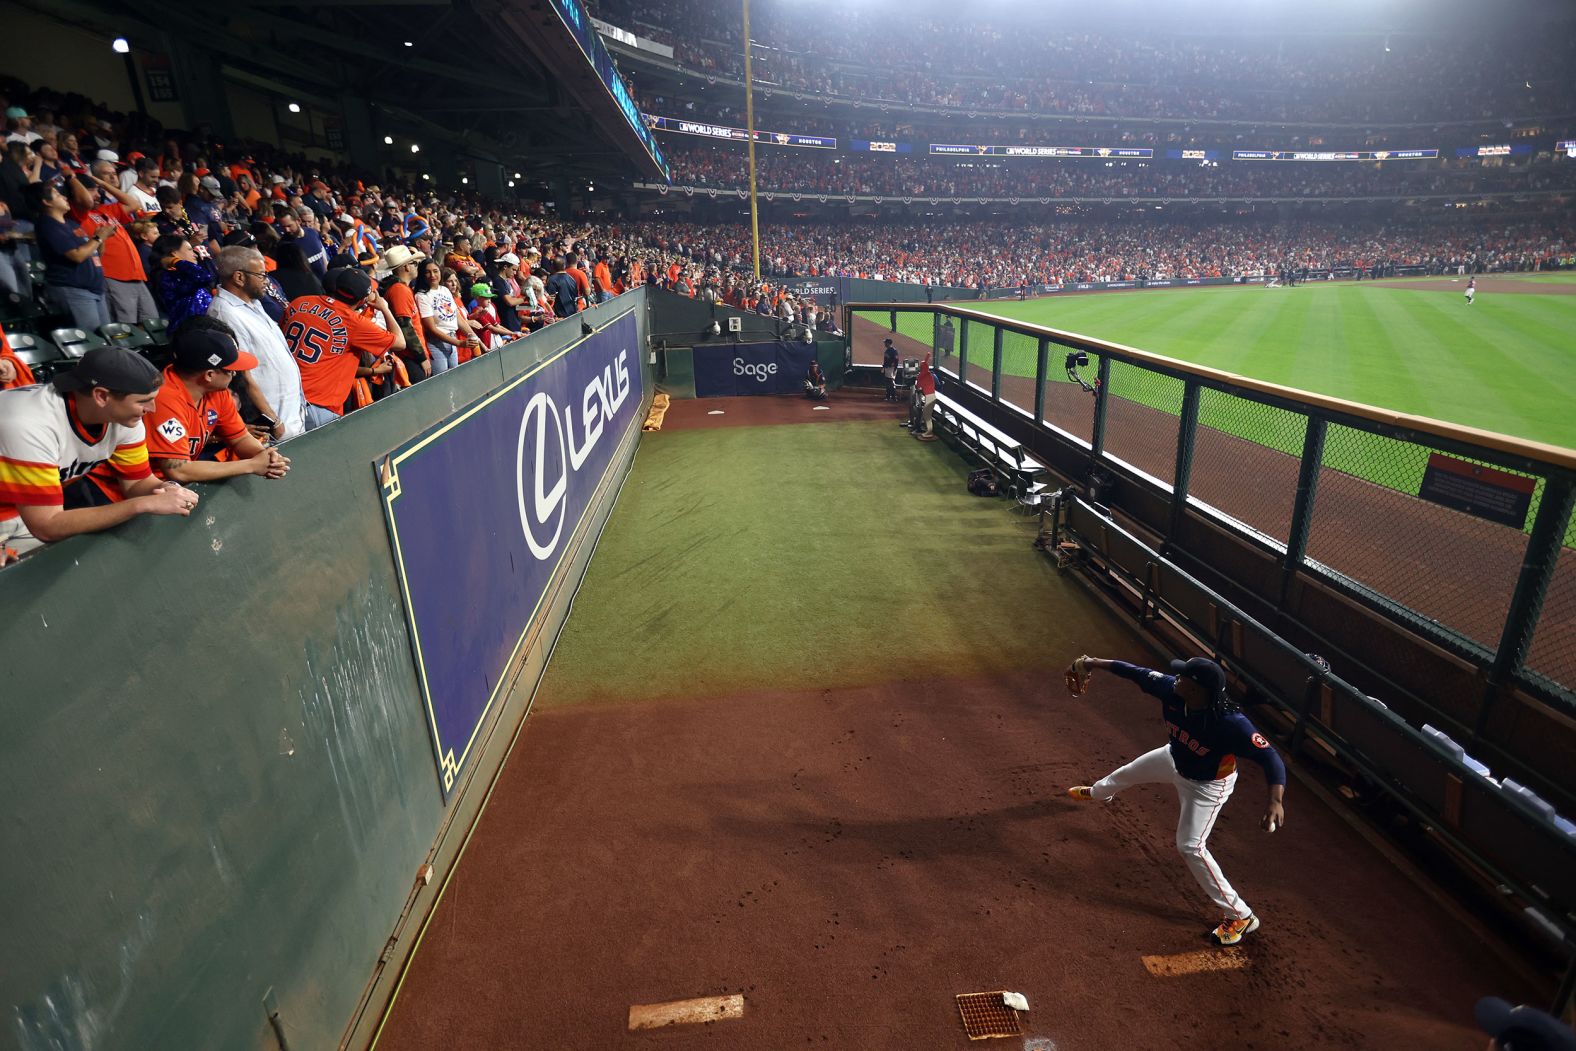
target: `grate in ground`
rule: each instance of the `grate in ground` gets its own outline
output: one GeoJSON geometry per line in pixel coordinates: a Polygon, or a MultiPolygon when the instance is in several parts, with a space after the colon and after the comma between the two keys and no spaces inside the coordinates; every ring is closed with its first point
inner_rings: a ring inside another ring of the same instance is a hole
{"type": "Polygon", "coordinates": [[[966,1033],[971,1040],[980,1040],[998,1037],[1008,1037],[1021,1035],[1018,1012],[1004,1004],[1004,991],[958,994],[955,998],[966,1033]]]}

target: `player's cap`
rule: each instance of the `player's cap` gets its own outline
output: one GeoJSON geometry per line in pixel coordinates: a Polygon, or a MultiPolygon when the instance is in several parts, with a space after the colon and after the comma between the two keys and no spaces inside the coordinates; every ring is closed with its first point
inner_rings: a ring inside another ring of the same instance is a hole
{"type": "Polygon", "coordinates": [[[234,335],[209,327],[195,328],[188,325],[178,329],[172,340],[173,362],[178,369],[188,372],[198,372],[210,369],[220,369],[233,372],[254,369],[258,364],[256,357],[240,349],[234,335]]]}
{"type": "Polygon", "coordinates": [[[883,341],[884,345],[892,345],[894,341],[890,338],[885,338],[883,341]]]}
{"type": "Polygon", "coordinates": [[[1545,1012],[1529,1006],[1513,1006],[1505,1000],[1497,997],[1485,997],[1477,1002],[1474,1013],[1478,1024],[1483,1031],[1495,1039],[1499,1046],[1510,1051],[1576,1051],[1576,1035],[1571,1028],[1545,1012]]]}
{"type": "Polygon", "coordinates": [[[1209,659],[1196,657],[1185,661],[1173,660],[1170,664],[1171,671],[1179,677],[1190,679],[1208,691],[1212,696],[1224,693],[1226,689],[1226,675],[1217,663],[1209,659]]]}
{"type": "Polygon", "coordinates": [[[51,382],[61,392],[86,391],[101,387],[116,393],[147,394],[156,391],[162,383],[162,375],[157,367],[138,354],[116,347],[99,347],[86,352],[70,371],[56,375],[51,382]]]}
{"type": "Polygon", "coordinates": [[[498,265],[509,265],[518,266],[520,262],[519,257],[513,253],[505,253],[497,257],[496,261],[498,265]]]}
{"type": "Polygon", "coordinates": [[[479,298],[488,299],[495,297],[495,292],[491,286],[485,282],[477,282],[470,287],[471,294],[479,298]]]}
{"type": "Polygon", "coordinates": [[[372,292],[372,278],[359,268],[340,267],[328,271],[323,281],[323,285],[328,294],[347,303],[360,303],[372,292]]]}

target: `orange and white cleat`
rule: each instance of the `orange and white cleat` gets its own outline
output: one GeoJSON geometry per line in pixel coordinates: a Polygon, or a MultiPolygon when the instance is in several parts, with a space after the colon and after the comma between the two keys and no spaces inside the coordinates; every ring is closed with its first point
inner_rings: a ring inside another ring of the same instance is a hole
{"type": "Polygon", "coordinates": [[[1091,786],[1075,786],[1067,789],[1067,795],[1074,799],[1088,801],[1093,800],[1091,786]]]}
{"type": "Polygon", "coordinates": [[[1239,944],[1245,936],[1259,929],[1260,923],[1255,914],[1245,918],[1228,918],[1211,932],[1211,936],[1221,947],[1239,944]]]}

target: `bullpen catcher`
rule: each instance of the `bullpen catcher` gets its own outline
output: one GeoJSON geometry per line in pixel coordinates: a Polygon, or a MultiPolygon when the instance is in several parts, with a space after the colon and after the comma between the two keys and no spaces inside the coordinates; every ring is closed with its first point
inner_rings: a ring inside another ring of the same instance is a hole
{"type": "Polygon", "coordinates": [[[1067,791],[1073,799],[1109,802],[1119,791],[1143,783],[1171,783],[1177,792],[1181,807],[1175,843],[1199,885],[1226,917],[1210,934],[1219,945],[1234,945],[1260,927],[1260,921],[1228,882],[1207,847],[1208,837],[1237,780],[1237,758],[1249,759],[1263,767],[1268,784],[1268,802],[1261,826],[1269,833],[1284,824],[1283,795],[1287,772],[1277,752],[1227,697],[1225,673],[1216,662],[1202,658],[1171,662],[1172,675],[1120,661],[1081,656],[1064,673],[1069,692],[1079,696],[1087,690],[1093,670],[1103,669],[1137,684],[1145,692],[1159,699],[1169,732],[1169,743],[1131,761],[1090,786],[1074,786],[1067,791]]]}

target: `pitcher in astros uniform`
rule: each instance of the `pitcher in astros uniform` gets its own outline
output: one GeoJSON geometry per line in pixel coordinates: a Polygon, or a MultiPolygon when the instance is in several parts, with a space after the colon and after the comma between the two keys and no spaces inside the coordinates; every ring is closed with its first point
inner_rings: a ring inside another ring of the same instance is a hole
{"type": "Polygon", "coordinates": [[[1268,800],[1261,826],[1270,833],[1284,823],[1283,796],[1287,772],[1277,752],[1227,697],[1225,672],[1215,662],[1202,658],[1171,662],[1172,675],[1128,663],[1085,656],[1079,658],[1066,672],[1069,690],[1082,694],[1093,670],[1103,669],[1137,684],[1145,692],[1160,700],[1170,742],[1126,764],[1090,786],[1075,786],[1067,791],[1075,799],[1107,802],[1122,790],[1143,783],[1171,783],[1181,802],[1175,844],[1203,891],[1225,915],[1211,935],[1219,945],[1234,945],[1261,926],[1259,919],[1228,882],[1206,845],[1209,836],[1237,781],[1237,759],[1251,760],[1263,768],[1268,784],[1268,800]]]}

